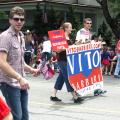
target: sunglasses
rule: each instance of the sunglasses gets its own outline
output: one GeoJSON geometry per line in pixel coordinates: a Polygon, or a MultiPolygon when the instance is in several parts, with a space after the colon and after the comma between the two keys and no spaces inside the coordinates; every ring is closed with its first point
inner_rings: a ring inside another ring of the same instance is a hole
{"type": "Polygon", "coordinates": [[[86,24],[93,24],[88,22],[87,22],[86,24]]]}
{"type": "Polygon", "coordinates": [[[20,21],[22,22],[26,20],[23,18],[12,18],[13,20],[17,22],[20,21]]]}

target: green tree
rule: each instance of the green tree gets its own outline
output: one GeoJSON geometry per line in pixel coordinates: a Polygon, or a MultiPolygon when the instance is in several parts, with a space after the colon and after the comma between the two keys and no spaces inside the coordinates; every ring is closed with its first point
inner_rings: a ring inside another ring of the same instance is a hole
{"type": "Polygon", "coordinates": [[[57,13],[51,5],[49,12],[48,13],[48,22],[49,30],[53,30],[58,29],[59,25],[58,27],[58,19],[57,21],[58,16],[57,13]]]}
{"type": "Polygon", "coordinates": [[[67,14],[67,21],[71,22],[73,27],[73,28],[78,29],[79,29],[80,26],[79,19],[76,14],[75,9],[75,7],[71,6],[69,6],[67,14]]]}
{"type": "Polygon", "coordinates": [[[3,11],[0,11],[0,19],[8,19],[8,15],[3,11]]]}
{"type": "Polygon", "coordinates": [[[111,13],[112,11],[114,17],[115,14],[116,15],[120,14],[120,0],[108,0],[108,5],[111,13]]]}
{"type": "Polygon", "coordinates": [[[120,0],[95,0],[101,5],[103,12],[104,16],[106,20],[106,21],[110,27],[114,35],[115,35],[116,39],[120,39],[120,6],[119,8],[120,4],[120,0]],[[110,10],[109,6],[112,6],[110,10]]]}
{"type": "Polygon", "coordinates": [[[45,10],[43,14],[43,10],[39,8],[39,3],[36,7],[36,13],[34,17],[34,25],[33,26],[36,34],[38,35],[42,35],[47,34],[48,29],[49,31],[48,22],[45,22],[44,18],[45,19],[44,17],[48,17],[44,15],[47,15],[47,10],[46,12],[45,10]]]}
{"type": "Polygon", "coordinates": [[[102,37],[105,42],[106,40],[106,44],[109,46],[111,46],[112,42],[112,32],[110,31],[104,21],[101,26],[100,24],[100,26],[98,30],[98,35],[96,36],[100,36],[101,34],[101,38],[102,37]]]}
{"type": "Polygon", "coordinates": [[[72,26],[74,30],[72,32],[71,37],[72,41],[75,41],[75,37],[78,30],[79,29],[80,29],[82,25],[83,24],[79,22],[80,20],[80,19],[76,13],[75,11],[75,7],[71,6],[69,6],[67,14],[67,21],[71,22],[72,24],[72,26]]]}

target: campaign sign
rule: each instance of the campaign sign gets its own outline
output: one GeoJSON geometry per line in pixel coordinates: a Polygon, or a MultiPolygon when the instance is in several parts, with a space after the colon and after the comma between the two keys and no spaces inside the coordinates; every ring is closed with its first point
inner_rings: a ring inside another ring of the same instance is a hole
{"type": "Polygon", "coordinates": [[[55,30],[51,31],[48,31],[49,38],[51,42],[52,46],[52,50],[55,51],[59,51],[60,49],[64,49],[68,48],[67,39],[66,41],[64,30],[55,30]]]}
{"type": "Polygon", "coordinates": [[[99,42],[94,42],[93,44],[89,43],[80,45],[75,45],[70,47],[66,50],[67,54],[67,60],[68,78],[70,83],[74,90],[80,94],[81,96],[85,96],[87,94],[93,93],[94,90],[99,89],[103,87],[103,80],[101,68],[101,57],[100,53],[101,43],[99,42]]]}

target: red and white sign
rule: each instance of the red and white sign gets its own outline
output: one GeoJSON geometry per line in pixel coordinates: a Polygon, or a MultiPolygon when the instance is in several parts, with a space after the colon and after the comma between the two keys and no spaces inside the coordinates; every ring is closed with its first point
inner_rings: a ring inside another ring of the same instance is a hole
{"type": "Polygon", "coordinates": [[[68,48],[67,39],[66,41],[64,30],[55,30],[51,31],[48,31],[49,38],[51,42],[52,46],[52,50],[55,51],[59,51],[60,49],[64,49],[68,48]]]}
{"type": "Polygon", "coordinates": [[[101,55],[100,53],[101,43],[97,42],[92,43],[94,44],[89,43],[87,44],[75,45],[67,49],[67,60],[68,78],[71,85],[74,89],[77,92],[82,96],[93,93],[93,91],[97,89],[101,89],[103,86],[103,79],[101,69],[101,55]]]}

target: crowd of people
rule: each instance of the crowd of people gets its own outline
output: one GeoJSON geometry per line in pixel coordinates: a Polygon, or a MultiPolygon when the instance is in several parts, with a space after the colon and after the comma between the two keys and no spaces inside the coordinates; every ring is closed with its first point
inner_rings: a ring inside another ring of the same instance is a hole
{"type": "Polygon", "coordinates": [[[118,47],[119,42],[118,42],[115,49],[109,48],[111,47],[104,46],[101,52],[101,57],[102,71],[103,75],[111,75],[109,76],[114,75],[114,78],[120,78],[119,75],[120,68],[118,67],[120,67],[119,58],[119,45],[118,47]]]}
{"type": "MultiPolygon", "coordinates": [[[[62,89],[64,82],[66,85],[67,91],[70,92],[73,98],[74,103],[81,103],[84,99],[79,96],[76,92],[71,86],[68,79],[67,66],[66,50],[64,48],[56,52],[53,52],[51,48],[51,43],[49,39],[47,34],[43,36],[42,41],[40,44],[35,44],[34,37],[34,36],[31,31],[27,30],[24,34],[21,31],[22,28],[25,22],[25,12],[23,8],[16,6],[18,7],[13,7],[10,11],[9,19],[10,27],[5,31],[0,34],[0,77],[1,91],[8,105],[8,106],[3,102],[2,101],[1,97],[0,100],[0,109],[1,111],[1,106],[4,104],[7,111],[2,118],[2,119],[7,120],[29,120],[28,107],[28,89],[30,88],[28,80],[25,77],[25,72],[28,72],[36,76],[40,74],[40,71],[44,66],[47,62],[51,67],[53,65],[55,70],[60,73],[59,74],[55,83],[52,95],[50,96],[50,100],[53,101],[62,101],[57,95],[58,90],[62,89]],[[7,116],[8,115],[11,117],[6,118],[7,116]],[[13,119],[12,117],[13,114],[13,119]]],[[[114,76],[115,78],[119,78],[120,62],[120,42],[118,42],[116,52],[113,51],[115,50],[110,50],[106,47],[104,47],[101,51],[101,55],[102,71],[105,75],[106,74],[112,75],[113,71],[114,65],[116,65],[114,76]]],[[[59,28],[63,30],[64,30],[66,39],[69,46],[70,45],[77,45],[91,42],[92,35],[91,28],[92,24],[92,20],[89,18],[85,18],[83,22],[84,27],[77,32],[76,38],[75,42],[71,41],[70,35],[73,29],[72,30],[72,25],[70,22],[66,22],[59,28]]],[[[99,90],[99,93],[95,91],[96,94],[104,93],[107,92],[103,90],[99,90]]],[[[1,114],[0,112],[0,116],[1,118],[1,114]]]]}

